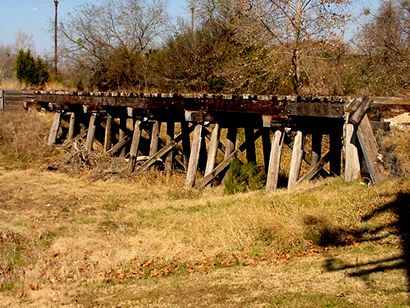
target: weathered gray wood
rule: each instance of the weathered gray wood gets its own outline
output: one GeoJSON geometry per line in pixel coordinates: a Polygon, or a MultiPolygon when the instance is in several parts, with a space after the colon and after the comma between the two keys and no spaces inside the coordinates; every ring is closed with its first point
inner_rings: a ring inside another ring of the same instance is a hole
{"type": "Polygon", "coordinates": [[[302,182],[310,180],[316,176],[327,162],[329,162],[330,156],[330,151],[328,151],[318,162],[309,169],[307,173],[302,176],[297,182],[297,184],[300,184],[302,182]]]}
{"type": "Polygon", "coordinates": [[[379,159],[380,155],[378,152],[377,144],[371,128],[370,122],[367,115],[365,115],[362,120],[357,129],[357,135],[364,158],[370,174],[371,179],[373,183],[378,184],[382,182],[386,177],[386,173],[383,166],[381,159],[379,159]]]}
{"type": "MultiPolygon", "coordinates": [[[[249,142],[246,150],[246,154],[247,162],[250,163],[257,165],[256,164],[256,154],[255,143],[253,143],[249,142]]],[[[254,133],[254,129],[252,128],[246,127],[245,130],[245,139],[252,138],[252,137],[254,133]]]]}
{"type": "Polygon", "coordinates": [[[227,134],[225,152],[225,158],[229,157],[231,153],[235,150],[236,141],[237,137],[237,127],[229,127],[227,130],[227,134]]]}
{"type": "Polygon", "coordinates": [[[321,156],[322,146],[322,134],[320,133],[313,133],[312,136],[312,145],[311,162],[311,166],[312,166],[316,165],[319,161],[321,156]]]}
{"type": "Polygon", "coordinates": [[[155,121],[152,126],[151,135],[150,145],[149,156],[151,156],[155,154],[158,151],[159,137],[160,130],[161,124],[159,121],[155,121]]]}
{"type": "Polygon", "coordinates": [[[270,128],[263,128],[262,133],[262,148],[263,152],[264,164],[265,174],[269,173],[268,172],[270,159],[271,145],[270,128]]]}
{"type": "Polygon", "coordinates": [[[189,123],[185,121],[182,121],[181,124],[182,142],[182,146],[183,162],[185,170],[189,169],[188,168],[190,152],[190,138],[189,127],[189,123]]]}
{"type": "Polygon", "coordinates": [[[168,153],[170,151],[176,146],[176,142],[174,141],[171,142],[171,143],[167,145],[157,152],[148,158],[148,160],[143,163],[140,167],[135,170],[135,173],[141,173],[145,171],[153,164],[164,155],[168,153]]]}
{"type": "Polygon", "coordinates": [[[134,128],[132,141],[130,149],[130,154],[128,170],[132,173],[135,169],[136,161],[137,158],[139,145],[141,137],[141,122],[140,120],[136,120],[134,124],[134,128]]]}
{"type": "Polygon", "coordinates": [[[67,137],[68,140],[72,140],[74,138],[76,127],[76,116],[75,112],[73,112],[70,114],[69,127],[67,137]]]}
{"type": "Polygon", "coordinates": [[[345,128],[345,164],[344,179],[346,182],[350,182],[360,178],[361,173],[360,172],[360,161],[357,146],[357,142],[355,129],[353,124],[347,124],[345,128]]]}
{"type": "Polygon", "coordinates": [[[104,139],[104,150],[105,152],[109,151],[112,146],[112,119],[111,115],[107,115],[106,118],[105,134],[104,139]]]}
{"type": "Polygon", "coordinates": [[[235,156],[237,152],[242,152],[246,149],[248,141],[249,142],[253,142],[262,135],[262,130],[260,129],[255,132],[253,138],[247,140],[243,143],[227,157],[217,166],[206,176],[201,181],[198,186],[199,188],[203,188],[209,184],[215,177],[226,169],[229,165],[231,161],[235,156]]]}
{"type": "Polygon", "coordinates": [[[338,176],[341,174],[341,157],[343,144],[342,139],[343,132],[339,128],[335,128],[333,132],[329,134],[329,143],[330,143],[329,147],[330,153],[330,170],[331,174],[338,176]]]}
{"type": "MultiPolygon", "coordinates": [[[[168,154],[165,161],[165,173],[168,177],[172,175],[174,158],[174,152],[173,150],[168,153],[168,154]]],[[[175,123],[173,122],[167,122],[167,126],[166,145],[167,145],[171,144],[174,138],[175,128],[175,123]]]]}
{"type": "Polygon", "coordinates": [[[300,174],[300,170],[302,162],[303,152],[303,147],[302,149],[303,143],[303,135],[301,131],[298,131],[294,139],[293,146],[289,175],[288,184],[288,189],[293,188],[296,184],[300,174]]]}
{"type": "MultiPolygon", "coordinates": [[[[126,128],[127,118],[125,117],[121,117],[123,118],[119,118],[119,143],[122,139],[123,141],[127,135],[126,134],[126,128]]],[[[122,157],[125,157],[126,153],[126,148],[124,145],[121,149],[120,155],[118,156],[122,157]]]]}
{"type": "Polygon", "coordinates": [[[96,122],[97,114],[93,112],[90,118],[88,129],[86,141],[86,148],[87,152],[91,153],[92,151],[92,147],[94,139],[96,128],[96,122]]]}
{"type": "Polygon", "coordinates": [[[212,131],[210,142],[209,146],[207,163],[204,176],[208,175],[213,169],[214,169],[215,165],[216,156],[217,154],[220,135],[220,127],[218,123],[216,123],[212,131]]]}
{"type": "Polygon", "coordinates": [[[4,90],[0,90],[0,115],[3,115],[4,113],[4,90]]]}
{"type": "Polygon", "coordinates": [[[203,128],[201,124],[197,124],[195,127],[194,133],[191,150],[186,178],[185,186],[186,188],[190,188],[194,187],[195,183],[195,179],[198,166],[198,163],[200,152],[202,137],[202,130],[203,128]]]}
{"type": "Polygon", "coordinates": [[[277,189],[279,175],[281,156],[283,145],[283,132],[277,130],[272,138],[272,143],[270,155],[269,166],[267,176],[266,191],[273,191],[277,189]]]}
{"type": "Polygon", "coordinates": [[[367,112],[370,107],[370,102],[371,102],[369,98],[365,97],[362,101],[359,106],[351,115],[349,119],[349,122],[355,125],[356,125],[361,122],[362,119],[367,112]]]}
{"type": "Polygon", "coordinates": [[[62,113],[58,112],[54,114],[54,117],[52,125],[50,131],[48,141],[48,145],[52,145],[56,143],[58,132],[58,131],[60,127],[61,118],[61,114],[62,113]]]}
{"type": "Polygon", "coordinates": [[[353,113],[356,111],[362,102],[363,100],[363,98],[353,98],[355,99],[351,99],[345,106],[345,112],[352,114],[353,113]]]}
{"type": "Polygon", "coordinates": [[[114,154],[120,150],[126,145],[127,145],[131,138],[129,136],[125,136],[123,139],[119,140],[119,142],[113,146],[110,150],[107,151],[108,154],[114,154]]]}

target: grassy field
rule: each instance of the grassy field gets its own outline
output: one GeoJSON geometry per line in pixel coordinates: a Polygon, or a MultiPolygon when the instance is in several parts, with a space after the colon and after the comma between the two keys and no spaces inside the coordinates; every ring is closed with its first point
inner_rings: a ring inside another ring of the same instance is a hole
{"type": "Polygon", "coordinates": [[[45,147],[49,117],[31,113],[20,115],[4,115],[0,120],[0,306],[105,306],[126,307],[143,306],[166,307],[170,306],[287,307],[403,307],[409,304],[408,264],[409,260],[409,162],[408,143],[409,132],[393,132],[391,143],[401,140],[398,150],[405,173],[404,177],[391,179],[379,186],[369,186],[360,182],[347,184],[336,178],[308,183],[294,189],[291,194],[286,189],[269,194],[262,191],[225,195],[222,186],[200,191],[182,189],[184,178],[179,173],[167,179],[154,170],[139,178],[123,176],[100,179],[93,169],[67,173],[47,171],[47,165],[64,155],[61,150],[45,147]]]}

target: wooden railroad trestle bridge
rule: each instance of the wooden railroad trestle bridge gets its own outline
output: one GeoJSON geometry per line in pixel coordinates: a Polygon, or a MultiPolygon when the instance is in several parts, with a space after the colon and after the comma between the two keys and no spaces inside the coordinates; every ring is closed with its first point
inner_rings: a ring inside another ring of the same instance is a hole
{"type": "Polygon", "coordinates": [[[367,170],[373,183],[380,183],[386,176],[367,113],[371,100],[367,98],[278,96],[182,94],[89,93],[56,91],[52,92],[36,91],[33,99],[26,103],[55,113],[48,141],[50,145],[66,140],[71,140],[82,133],[86,141],[86,151],[93,152],[93,143],[98,140],[107,154],[128,156],[129,172],[142,173],[160,159],[164,162],[165,174],[171,174],[174,166],[179,165],[186,173],[185,186],[203,188],[222,175],[233,159],[243,152],[248,163],[257,163],[255,140],[262,138],[263,164],[267,177],[266,190],[271,191],[277,189],[283,144],[288,145],[292,149],[290,167],[288,171],[288,188],[319,175],[343,175],[347,182],[361,177],[361,170],[367,170]],[[239,128],[244,130],[244,141],[240,143],[237,137],[239,128]],[[301,174],[302,160],[309,165],[308,170],[301,174]],[[308,150],[304,143],[307,135],[310,139],[308,150]],[[324,135],[329,142],[323,145],[324,135]],[[226,138],[221,138],[221,132],[225,133],[226,138]]]}

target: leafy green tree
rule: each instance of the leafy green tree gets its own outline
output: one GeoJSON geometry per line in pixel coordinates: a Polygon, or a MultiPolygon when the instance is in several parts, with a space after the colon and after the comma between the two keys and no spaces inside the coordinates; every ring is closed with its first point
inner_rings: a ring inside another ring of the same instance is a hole
{"type": "Polygon", "coordinates": [[[35,58],[32,55],[30,49],[26,51],[20,49],[17,55],[15,67],[16,73],[16,77],[19,82],[34,86],[44,85],[48,80],[49,76],[47,63],[39,57],[35,58]]]}

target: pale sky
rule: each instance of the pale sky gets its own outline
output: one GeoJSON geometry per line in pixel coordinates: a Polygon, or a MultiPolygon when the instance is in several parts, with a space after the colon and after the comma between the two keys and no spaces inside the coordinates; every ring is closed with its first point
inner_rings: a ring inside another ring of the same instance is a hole
{"type": "MultiPolygon", "coordinates": [[[[53,0],[0,0],[0,45],[10,45],[14,44],[16,37],[20,31],[32,36],[35,50],[40,54],[50,53],[53,47],[53,38],[51,29],[52,21],[54,17],[54,7],[53,0]]],[[[99,3],[103,0],[59,0],[59,18],[62,19],[70,12],[74,12],[77,6],[87,3],[99,3]]],[[[188,11],[186,7],[186,0],[168,0],[167,3],[169,14],[174,17],[179,16],[188,16],[188,11]]],[[[364,7],[370,8],[374,13],[377,9],[380,0],[351,0],[355,3],[353,11],[359,12],[364,7]]]]}

